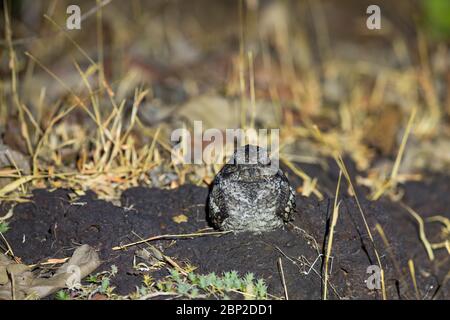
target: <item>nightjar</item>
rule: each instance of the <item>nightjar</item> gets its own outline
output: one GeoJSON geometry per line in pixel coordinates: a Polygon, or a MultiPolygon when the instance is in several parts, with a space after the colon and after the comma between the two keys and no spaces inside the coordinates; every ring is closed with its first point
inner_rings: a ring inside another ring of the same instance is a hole
{"type": "Polygon", "coordinates": [[[237,149],[229,161],[215,177],[209,196],[209,218],[214,227],[221,230],[232,230],[237,232],[246,231],[257,233],[273,230],[282,226],[287,222],[293,219],[293,215],[295,211],[295,193],[283,172],[277,167],[271,165],[271,161],[266,149],[251,144],[237,149]]]}

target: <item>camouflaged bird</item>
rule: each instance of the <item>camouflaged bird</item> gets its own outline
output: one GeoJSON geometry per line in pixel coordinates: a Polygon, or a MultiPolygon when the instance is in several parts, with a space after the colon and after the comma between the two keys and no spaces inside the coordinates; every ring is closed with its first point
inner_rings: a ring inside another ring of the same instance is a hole
{"type": "Polygon", "coordinates": [[[295,193],[283,172],[278,168],[273,167],[266,150],[258,146],[246,145],[247,146],[238,148],[230,160],[215,177],[209,197],[209,218],[213,225],[220,230],[247,231],[258,233],[273,230],[282,226],[287,222],[293,219],[293,215],[295,211],[295,193]]]}

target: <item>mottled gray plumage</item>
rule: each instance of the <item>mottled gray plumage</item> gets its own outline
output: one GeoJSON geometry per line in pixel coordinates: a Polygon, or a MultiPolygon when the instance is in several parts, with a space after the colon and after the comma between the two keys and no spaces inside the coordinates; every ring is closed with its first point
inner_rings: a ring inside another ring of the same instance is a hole
{"type": "Polygon", "coordinates": [[[247,145],[238,149],[230,160],[215,177],[209,197],[209,218],[215,227],[222,230],[261,232],[273,230],[282,226],[286,222],[292,220],[295,209],[295,194],[286,177],[280,169],[272,167],[266,150],[257,146],[247,145]]]}

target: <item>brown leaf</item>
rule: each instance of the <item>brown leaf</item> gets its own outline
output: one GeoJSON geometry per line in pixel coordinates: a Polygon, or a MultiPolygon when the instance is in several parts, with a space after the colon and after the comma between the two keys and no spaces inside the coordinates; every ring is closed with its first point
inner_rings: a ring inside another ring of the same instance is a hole
{"type": "Polygon", "coordinates": [[[188,217],[186,215],[182,214],[175,216],[172,218],[174,222],[179,223],[177,224],[181,223],[186,222],[188,221],[188,217]]]}

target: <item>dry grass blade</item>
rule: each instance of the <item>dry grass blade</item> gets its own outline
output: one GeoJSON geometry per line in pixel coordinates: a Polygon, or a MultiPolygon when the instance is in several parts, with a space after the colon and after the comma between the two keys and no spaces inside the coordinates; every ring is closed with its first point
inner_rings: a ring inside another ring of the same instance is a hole
{"type": "Polygon", "coordinates": [[[249,67],[249,79],[251,107],[250,122],[250,128],[254,129],[255,127],[256,109],[255,92],[255,88],[254,61],[253,54],[251,51],[248,53],[249,67]]]}
{"type": "Polygon", "coordinates": [[[4,236],[2,232],[0,232],[0,236],[5,244],[7,248],[7,251],[3,254],[8,255],[8,254],[18,263],[20,263],[20,259],[16,257],[14,253],[12,248],[7,240],[4,236]]]}
{"type": "Polygon", "coordinates": [[[79,104],[83,109],[89,116],[94,121],[100,126],[100,123],[97,123],[97,119],[95,117],[83,101],[83,99],[76,94],[65,82],[47,67],[40,61],[30,53],[28,52],[23,53],[27,56],[37,64],[45,71],[51,76],[66,90],[71,93],[71,94],[74,98],[78,106],[79,104]]]}
{"type": "Polygon", "coordinates": [[[55,124],[75,109],[78,105],[78,103],[71,106],[70,107],[53,118],[48,126],[45,130],[43,135],[38,143],[34,153],[33,156],[33,173],[35,176],[39,174],[38,158],[40,151],[45,141],[45,140],[55,124]]]}
{"type": "Polygon", "coordinates": [[[13,216],[13,208],[11,208],[4,216],[0,216],[0,222],[5,221],[13,216]]]}
{"type": "Polygon", "coordinates": [[[401,276],[402,274],[402,272],[399,264],[395,256],[390,243],[389,242],[385,233],[384,230],[381,225],[377,223],[376,226],[376,230],[377,230],[385,245],[386,249],[388,252],[391,260],[394,265],[395,268],[398,275],[401,276]]]}
{"type": "Polygon", "coordinates": [[[340,171],[338,180],[336,190],[333,208],[332,217],[327,245],[327,251],[325,257],[325,268],[323,284],[323,300],[327,300],[328,286],[328,264],[332,249],[333,237],[334,231],[337,221],[339,215],[339,211],[340,201],[338,201],[339,197],[340,184],[341,184],[342,171],[340,171]]]}
{"type": "Polygon", "coordinates": [[[24,110],[23,106],[20,101],[18,90],[17,67],[17,58],[14,49],[12,41],[12,33],[9,15],[9,10],[7,5],[8,1],[4,0],[3,2],[5,25],[5,37],[8,48],[9,56],[9,67],[11,71],[11,89],[14,103],[19,113],[19,118],[21,126],[21,133],[25,140],[28,151],[30,155],[33,152],[32,145],[29,134],[27,122],[25,121],[24,110]]]}
{"type": "Polygon", "coordinates": [[[83,48],[69,35],[67,31],[55,22],[51,17],[46,14],[43,14],[44,18],[51,22],[59,31],[63,33],[66,38],[77,48],[80,52],[92,65],[96,65],[95,61],[91,58],[83,48]]]}
{"type": "MultiPolygon", "coordinates": [[[[16,171],[19,178],[19,179],[23,177],[21,171],[17,165],[14,159],[11,155],[9,151],[10,150],[7,150],[6,155],[10,162],[11,163],[12,163],[16,171]]],[[[24,192],[25,194],[25,187],[23,183],[19,185],[23,194],[24,192]]]]}
{"type": "Polygon", "coordinates": [[[302,195],[307,196],[309,196],[311,192],[312,193],[320,200],[324,198],[323,194],[317,189],[317,181],[316,179],[312,179],[302,170],[296,167],[291,161],[284,157],[281,157],[282,162],[298,176],[303,180],[303,190],[304,188],[302,195]]]}
{"type": "Polygon", "coordinates": [[[327,143],[318,127],[314,125],[313,127],[313,131],[317,138],[328,146],[331,150],[335,150],[333,154],[334,159],[340,169],[344,175],[350,188],[352,194],[355,200],[366,230],[373,248],[376,257],[377,263],[381,271],[381,283],[383,300],[387,300],[386,292],[384,276],[384,270],[382,266],[380,256],[374,242],[374,239],[363,210],[350,176],[341,155],[331,146],[327,144],[327,143]]]}
{"type": "Polygon", "coordinates": [[[62,264],[68,261],[71,258],[62,258],[58,259],[54,258],[52,259],[48,259],[47,261],[36,264],[28,265],[29,268],[35,268],[37,267],[49,265],[62,264]]]}
{"type": "Polygon", "coordinates": [[[415,292],[416,296],[416,299],[420,300],[420,295],[419,290],[417,286],[417,283],[415,273],[415,268],[414,263],[412,259],[409,259],[408,261],[408,265],[410,272],[411,277],[412,279],[415,292]]]}
{"type": "Polygon", "coordinates": [[[409,206],[402,202],[399,202],[402,207],[410,214],[411,214],[418,223],[419,229],[419,236],[427,252],[430,261],[433,261],[435,257],[434,258],[434,253],[431,245],[426,235],[424,222],[421,216],[409,206]]]}
{"type": "Polygon", "coordinates": [[[431,244],[431,248],[434,250],[435,249],[446,249],[447,253],[450,254],[450,240],[445,240],[445,241],[437,243],[435,243],[431,244]]]}
{"type": "Polygon", "coordinates": [[[240,52],[238,61],[239,67],[239,82],[241,105],[241,127],[246,128],[247,103],[246,94],[245,70],[245,32],[244,1],[240,0],[238,6],[240,32],[239,37],[239,46],[240,52]]]}
{"type": "Polygon", "coordinates": [[[389,178],[385,183],[381,185],[379,189],[375,191],[371,197],[372,200],[378,200],[386,191],[394,189],[396,187],[398,180],[398,173],[405,149],[414,121],[417,112],[416,108],[413,108],[404,134],[402,139],[396,159],[389,178]]]}
{"type": "Polygon", "coordinates": [[[391,176],[391,180],[395,182],[397,179],[399,169],[406,145],[413,125],[417,110],[416,108],[413,108],[404,134],[402,138],[401,144],[392,170],[391,176]]]}
{"type": "Polygon", "coordinates": [[[114,247],[111,249],[115,251],[119,250],[123,250],[129,247],[140,244],[145,243],[149,241],[167,239],[174,239],[191,238],[204,236],[213,235],[222,235],[233,232],[231,231],[219,231],[217,232],[205,232],[201,233],[181,234],[176,234],[178,235],[170,234],[162,235],[151,237],[135,242],[119,246],[114,247]]]}
{"type": "Polygon", "coordinates": [[[436,216],[433,216],[426,219],[427,222],[438,222],[444,225],[445,227],[444,231],[450,234],[450,219],[446,217],[439,215],[436,216]]]}
{"type": "Polygon", "coordinates": [[[380,256],[374,242],[374,237],[373,239],[372,233],[368,224],[366,218],[355,189],[352,182],[344,162],[340,154],[337,159],[335,159],[338,164],[340,168],[344,174],[353,194],[363,221],[367,232],[374,250],[378,265],[381,271],[381,280],[383,300],[387,299],[385,287],[384,276],[384,270],[382,266],[380,256]]]}
{"type": "Polygon", "coordinates": [[[288,294],[286,282],[284,274],[284,270],[283,268],[281,256],[278,260],[278,266],[280,271],[282,283],[284,289],[285,299],[285,300],[289,300],[289,296],[288,294]]]}
{"type": "Polygon", "coordinates": [[[28,175],[30,176],[24,176],[8,184],[2,188],[0,190],[0,197],[2,197],[15,190],[20,187],[24,184],[36,178],[38,178],[37,177],[33,175],[28,175]]]}

